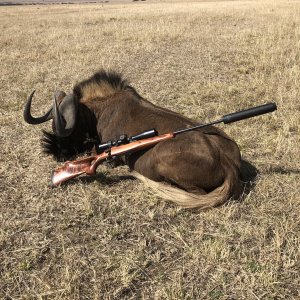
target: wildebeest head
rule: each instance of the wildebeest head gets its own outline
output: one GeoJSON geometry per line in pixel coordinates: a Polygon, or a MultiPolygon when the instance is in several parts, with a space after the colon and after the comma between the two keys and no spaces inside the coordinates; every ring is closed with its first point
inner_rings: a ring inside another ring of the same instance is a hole
{"type": "Polygon", "coordinates": [[[71,158],[75,155],[81,153],[92,150],[94,143],[91,141],[98,140],[98,137],[96,129],[96,121],[92,112],[84,105],[80,103],[76,96],[72,93],[68,95],[63,91],[59,91],[54,94],[52,107],[41,117],[33,117],[30,112],[31,104],[34,92],[30,95],[24,108],[24,119],[27,123],[35,125],[40,124],[52,119],[52,127],[53,133],[43,131],[43,136],[41,141],[44,152],[48,154],[52,154],[56,160],[61,161],[67,160],[71,158]]]}

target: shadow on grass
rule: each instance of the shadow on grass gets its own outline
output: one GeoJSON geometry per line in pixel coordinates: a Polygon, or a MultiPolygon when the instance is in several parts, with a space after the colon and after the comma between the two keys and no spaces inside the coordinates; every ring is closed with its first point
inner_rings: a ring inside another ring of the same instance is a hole
{"type": "Polygon", "coordinates": [[[65,185],[71,185],[81,183],[85,184],[89,184],[95,182],[95,181],[102,184],[107,185],[112,185],[117,184],[123,181],[128,180],[136,180],[136,178],[130,175],[125,175],[115,176],[111,175],[107,176],[103,173],[98,173],[92,176],[82,176],[75,179],[69,181],[64,184],[65,185]]]}
{"type": "Polygon", "coordinates": [[[280,166],[271,166],[265,171],[260,173],[263,174],[273,174],[271,173],[286,175],[296,174],[300,174],[300,169],[288,168],[287,168],[280,166]]]}
{"type": "Polygon", "coordinates": [[[241,165],[241,177],[242,185],[244,190],[244,194],[247,195],[255,186],[257,177],[259,173],[258,169],[248,161],[243,159],[242,158],[241,165]]]}
{"type": "Polygon", "coordinates": [[[300,169],[288,168],[286,168],[282,166],[270,166],[268,169],[261,172],[253,165],[248,161],[244,160],[242,160],[241,167],[241,180],[243,184],[243,195],[236,201],[243,201],[252,189],[255,187],[256,183],[257,176],[260,174],[278,174],[287,175],[296,174],[300,174],[300,169]]]}

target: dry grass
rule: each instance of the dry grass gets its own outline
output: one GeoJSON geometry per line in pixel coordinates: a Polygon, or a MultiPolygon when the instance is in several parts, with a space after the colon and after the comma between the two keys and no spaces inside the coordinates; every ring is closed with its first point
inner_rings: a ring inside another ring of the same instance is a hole
{"type": "Polygon", "coordinates": [[[300,246],[299,241],[300,225],[299,220],[300,208],[299,189],[300,167],[299,161],[300,3],[296,1],[284,2],[227,1],[219,2],[183,2],[166,3],[142,2],[128,4],[1,7],[0,36],[1,157],[0,190],[0,299],[299,299],[300,246]],[[202,213],[182,209],[161,201],[140,183],[129,178],[126,168],[110,170],[101,167],[96,178],[80,179],[54,190],[48,187],[50,172],[57,164],[41,153],[39,142],[41,128],[49,128],[50,123],[37,127],[26,125],[22,119],[22,108],[27,96],[33,89],[37,90],[34,105],[36,115],[48,109],[53,91],[59,87],[69,91],[74,83],[85,78],[101,67],[114,69],[125,74],[140,93],[153,102],[180,112],[195,119],[206,120],[240,109],[276,100],[279,109],[276,113],[230,125],[224,128],[240,145],[244,157],[260,170],[256,184],[248,195],[241,201],[202,213]]]}

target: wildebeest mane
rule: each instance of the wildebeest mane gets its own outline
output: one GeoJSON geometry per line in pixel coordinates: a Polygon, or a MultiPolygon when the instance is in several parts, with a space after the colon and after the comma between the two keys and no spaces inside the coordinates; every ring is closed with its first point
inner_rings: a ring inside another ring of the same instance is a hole
{"type": "Polygon", "coordinates": [[[127,90],[135,91],[129,84],[127,80],[123,79],[121,74],[112,71],[108,72],[103,70],[100,70],[91,77],[75,85],[73,91],[77,98],[80,99],[80,102],[83,103],[89,100],[97,98],[102,98],[113,95],[117,92],[127,90]]]}

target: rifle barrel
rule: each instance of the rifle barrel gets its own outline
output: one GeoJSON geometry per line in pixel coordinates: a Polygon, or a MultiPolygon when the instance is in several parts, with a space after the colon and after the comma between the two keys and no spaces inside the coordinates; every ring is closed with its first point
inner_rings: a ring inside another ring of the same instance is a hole
{"type": "Polygon", "coordinates": [[[175,136],[182,133],[195,130],[196,129],[197,129],[213,125],[223,122],[223,119],[219,119],[221,120],[214,121],[209,123],[197,125],[189,128],[183,129],[173,132],[173,133],[175,136]]]}

